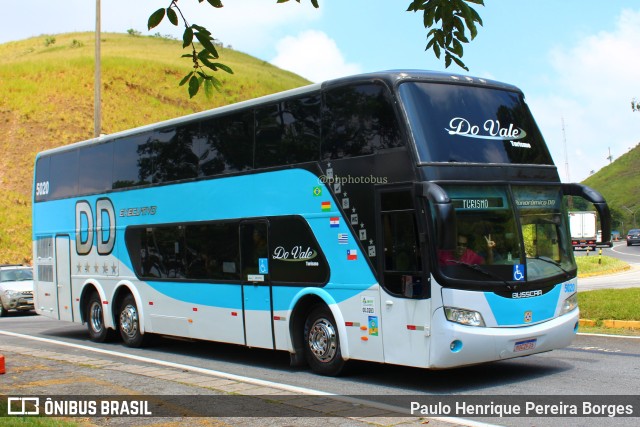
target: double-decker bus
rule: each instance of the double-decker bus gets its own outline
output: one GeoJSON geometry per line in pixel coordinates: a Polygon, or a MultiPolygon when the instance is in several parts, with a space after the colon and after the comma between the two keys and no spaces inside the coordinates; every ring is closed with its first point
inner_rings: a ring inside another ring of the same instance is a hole
{"type": "Polygon", "coordinates": [[[36,312],[57,319],[87,324],[90,340],[101,342],[119,335],[127,346],[139,347],[153,334],[229,343],[289,352],[294,365],[308,364],[317,374],[338,375],[348,360],[363,360],[427,368],[447,368],[524,356],[568,346],[578,329],[576,269],[563,196],[580,196],[592,202],[599,213],[604,240],[609,240],[610,220],[607,205],[599,193],[581,185],[561,183],[555,165],[519,88],[483,79],[421,71],[396,71],[359,75],[316,84],[42,152],[36,158],[33,203],[33,235],[36,312]]]}

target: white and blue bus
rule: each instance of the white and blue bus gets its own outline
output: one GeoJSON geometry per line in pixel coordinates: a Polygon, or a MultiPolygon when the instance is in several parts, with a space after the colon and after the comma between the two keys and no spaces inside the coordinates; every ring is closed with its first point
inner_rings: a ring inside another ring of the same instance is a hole
{"type": "Polygon", "coordinates": [[[127,346],[140,347],[153,334],[230,343],[289,352],[294,365],[308,364],[317,374],[338,375],[348,360],[363,360],[427,368],[447,368],[523,356],[568,346],[578,329],[576,273],[564,196],[580,196],[593,203],[599,213],[604,240],[610,239],[609,207],[599,193],[579,184],[561,184],[555,164],[518,87],[478,78],[419,71],[393,71],[342,78],[41,152],[36,158],[33,203],[33,236],[36,308],[39,314],[87,325],[90,339],[99,342],[119,335],[127,346]]]}

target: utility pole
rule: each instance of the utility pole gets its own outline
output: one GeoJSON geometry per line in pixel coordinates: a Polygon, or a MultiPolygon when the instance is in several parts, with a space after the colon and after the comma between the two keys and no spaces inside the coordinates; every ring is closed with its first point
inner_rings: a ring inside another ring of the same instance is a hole
{"type": "Polygon", "coordinates": [[[611,165],[612,161],[613,158],[611,154],[610,147],[608,148],[609,156],[607,158],[609,161],[611,165]]]}
{"type": "Polygon", "coordinates": [[[94,137],[99,137],[101,133],[101,53],[100,49],[101,45],[101,16],[100,11],[101,9],[100,0],[96,0],[96,12],[95,35],[95,61],[94,84],[94,137]]]}
{"type": "Polygon", "coordinates": [[[570,182],[569,167],[568,159],[567,144],[564,119],[565,118],[561,117],[562,128],[563,140],[564,147],[565,163],[566,182],[570,182]]]}

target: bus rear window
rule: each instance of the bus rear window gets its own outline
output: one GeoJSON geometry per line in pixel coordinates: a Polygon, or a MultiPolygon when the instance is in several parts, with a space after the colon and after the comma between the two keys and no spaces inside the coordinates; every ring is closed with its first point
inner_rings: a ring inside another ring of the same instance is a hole
{"type": "Polygon", "coordinates": [[[409,82],[401,84],[399,90],[410,124],[421,162],[524,164],[554,165],[542,137],[521,93],[493,88],[451,84],[415,82],[409,82]]]}

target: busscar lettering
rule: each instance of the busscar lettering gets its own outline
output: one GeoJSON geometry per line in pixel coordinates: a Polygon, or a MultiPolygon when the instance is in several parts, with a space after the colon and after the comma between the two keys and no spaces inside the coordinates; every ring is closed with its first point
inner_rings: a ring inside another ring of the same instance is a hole
{"type": "Polygon", "coordinates": [[[536,290],[534,291],[528,291],[516,292],[512,293],[512,298],[516,299],[525,298],[529,298],[539,296],[543,294],[542,290],[536,290]]]}

